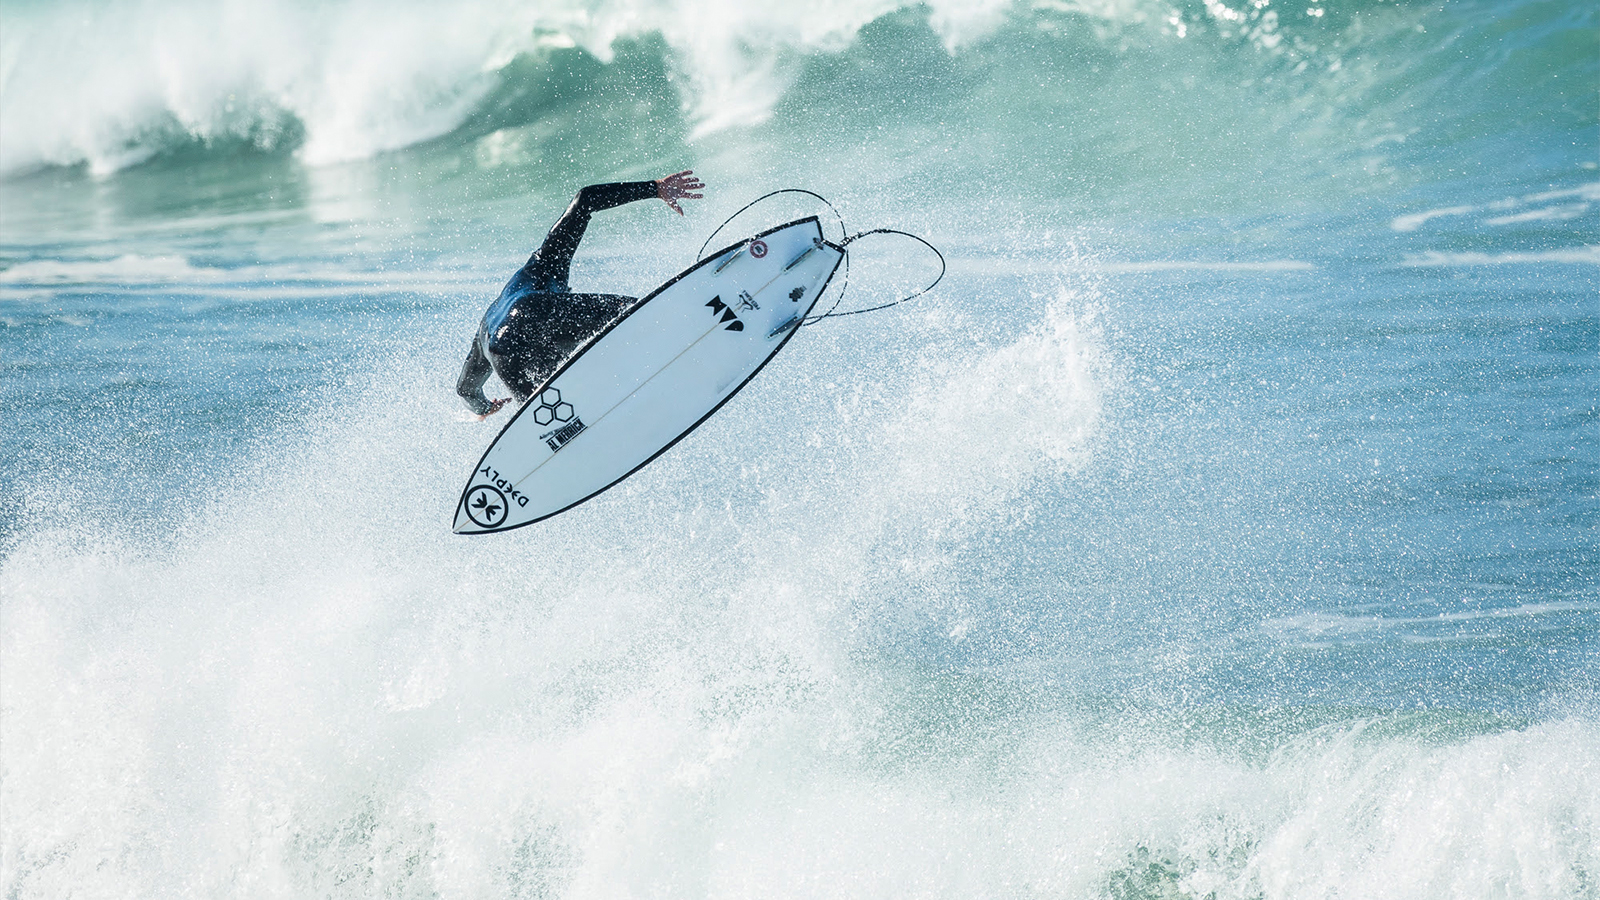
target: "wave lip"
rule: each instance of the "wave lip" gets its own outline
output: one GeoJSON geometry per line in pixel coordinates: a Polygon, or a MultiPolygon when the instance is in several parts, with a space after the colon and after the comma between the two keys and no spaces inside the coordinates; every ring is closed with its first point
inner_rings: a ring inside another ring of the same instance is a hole
{"type": "Polygon", "coordinates": [[[95,174],[107,174],[192,147],[263,153],[293,152],[312,165],[360,158],[444,135],[459,125],[494,84],[493,70],[533,40],[521,17],[487,0],[445,13],[417,8],[380,11],[355,2],[314,9],[274,4],[105,6],[88,21],[76,9],[48,7],[7,11],[6,34],[0,46],[0,116],[8,125],[0,139],[0,176],[56,166],[85,166],[95,174]]]}
{"type": "MultiPolygon", "coordinates": [[[[493,106],[496,89],[522,72],[513,63],[575,48],[603,65],[614,62],[616,41],[659,36],[668,47],[667,63],[696,136],[766,120],[810,53],[840,51],[867,24],[908,4],[886,0],[823,11],[728,5],[709,16],[686,17],[680,10],[643,0],[628,0],[600,7],[570,0],[534,10],[508,0],[473,0],[444,9],[418,4],[382,9],[354,0],[315,7],[263,4],[106,6],[89,19],[70,7],[9,10],[0,49],[0,177],[52,167],[83,166],[102,176],[190,148],[293,155],[312,166],[363,158],[446,136],[493,106]]],[[[958,3],[929,19],[952,42],[999,23],[997,15],[966,15],[958,3]]],[[[541,81],[532,89],[558,95],[561,86],[541,81]]]]}

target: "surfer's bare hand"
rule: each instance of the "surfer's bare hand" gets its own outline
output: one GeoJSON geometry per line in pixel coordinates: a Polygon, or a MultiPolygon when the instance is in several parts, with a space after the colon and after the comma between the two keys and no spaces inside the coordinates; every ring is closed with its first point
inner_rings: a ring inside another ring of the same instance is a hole
{"type": "Polygon", "coordinates": [[[701,199],[704,195],[696,192],[704,189],[705,184],[693,174],[691,169],[661,178],[656,181],[658,196],[680,215],[685,214],[677,201],[681,199],[701,199]]]}
{"type": "Polygon", "coordinates": [[[502,409],[506,404],[510,402],[510,398],[502,398],[491,401],[489,410],[481,415],[474,416],[472,421],[482,421],[502,409]]]}

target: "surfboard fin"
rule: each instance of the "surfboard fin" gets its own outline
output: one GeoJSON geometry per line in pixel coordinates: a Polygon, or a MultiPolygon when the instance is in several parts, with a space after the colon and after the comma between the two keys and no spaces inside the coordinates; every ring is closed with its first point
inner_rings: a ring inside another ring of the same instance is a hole
{"type": "Polygon", "coordinates": [[[768,340],[790,330],[797,326],[800,320],[800,316],[796,315],[776,326],[767,336],[768,340]]]}
{"type": "Polygon", "coordinates": [[[748,246],[748,242],[741,246],[713,269],[713,274],[718,274],[743,254],[745,250],[748,246]]]}
{"type": "Polygon", "coordinates": [[[813,244],[793,259],[784,267],[782,271],[786,272],[792,269],[805,259],[812,253],[821,247],[821,241],[814,241],[813,244]]]}

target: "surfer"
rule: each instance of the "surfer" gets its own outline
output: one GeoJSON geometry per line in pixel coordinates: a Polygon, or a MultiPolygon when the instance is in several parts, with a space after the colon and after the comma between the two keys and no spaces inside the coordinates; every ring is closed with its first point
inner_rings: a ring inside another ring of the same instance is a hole
{"type": "Polygon", "coordinates": [[[629,308],[638,299],[619,295],[571,292],[567,283],[571,260],[594,212],[653,197],[660,199],[682,216],[679,199],[702,199],[704,184],[688,170],[653,181],[600,184],[583,188],[524,266],[512,277],[482,319],[458,379],[457,391],[480,421],[504,407],[511,398],[488,400],[482,388],[491,373],[498,374],[520,404],[572,353],[629,308]]]}

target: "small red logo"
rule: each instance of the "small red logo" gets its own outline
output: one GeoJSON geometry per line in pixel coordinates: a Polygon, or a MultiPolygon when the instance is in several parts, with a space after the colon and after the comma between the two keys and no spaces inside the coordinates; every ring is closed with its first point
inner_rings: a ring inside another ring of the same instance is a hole
{"type": "Polygon", "coordinates": [[[763,258],[767,255],[768,249],[766,244],[763,241],[757,240],[750,245],[750,252],[753,257],[758,259],[763,258]]]}

